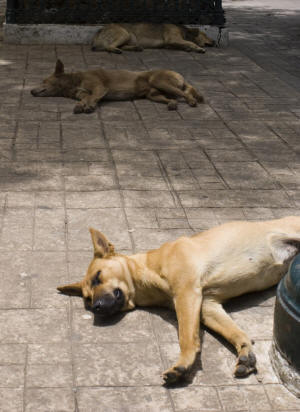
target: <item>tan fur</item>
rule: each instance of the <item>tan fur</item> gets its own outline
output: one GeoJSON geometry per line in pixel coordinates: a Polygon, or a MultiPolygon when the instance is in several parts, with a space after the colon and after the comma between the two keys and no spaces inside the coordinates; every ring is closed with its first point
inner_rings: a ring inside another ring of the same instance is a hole
{"type": "Polygon", "coordinates": [[[101,69],[90,71],[70,73],[68,74],[64,72],[64,65],[59,59],[56,64],[55,72],[43,81],[40,87],[31,90],[32,95],[36,97],[68,97],[80,101],[74,108],[74,113],[90,113],[94,111],[100,100],[128,100],[142,98],[146,98],[153,101],[167,104],[169,110],[174,110],[178,107],[176,98],[184,98],[191,107],[197,106],[197,103],[204,101],[203,97],[178,73],[170,70],[159,70],[141,71],[137,72],[124,70],[107,70],[101,69]]]}
{"type": "Polygon", "coordinates": [[[91,305],[101,296],[112,293],[115,288],[120,288],[126,299],[121,310],[126,311],[138,306],[154,305],[175,308],[178,320],[179,340],[181,352],[177,363],[163,374],[166,383],[171,383],[182,377],[192,365],[200,348],[199,328],[201,320],[208,327],[220,334],[235,347],[238,357],[235,373],[238,376],[245,376],[254,371],[256,362],[250,339],[234,322],[224,310],[222,303],[235,296],[268,288],[276,284],[287,270],[289,262],[300,251],[300,217],[291,217],[261,222],[233,222],[224,224],[190,237],[182,237],[172,242],[167,242],[157,249],[129,256],[118,255],[103,234],[91,228],[91,233],[94,246],[94,257],[83,280],[75,284],[57,288],[63,293],[83,295],[91,305]],[[97,271],[101,271],[101,284],[91,287],[91,280],[97,271]]]}
{"type": "Polygon", "coordinates": [[[98,31],[94,37],[92,43],[92,50],[97,51],[104,50],[115,53],[120,53],[124,50],[133,51],[141,51],[150,48],[170,48],[201,53],[205,52],[204,46],[212,46],[215,44],[213,40],[207,37],[205,33],[196,28],[189,28],[184,26],[180,26],[172,24],[161,24],[139,23],[132,24],[126,23],[113,23],[105,26],[98,31]]]}

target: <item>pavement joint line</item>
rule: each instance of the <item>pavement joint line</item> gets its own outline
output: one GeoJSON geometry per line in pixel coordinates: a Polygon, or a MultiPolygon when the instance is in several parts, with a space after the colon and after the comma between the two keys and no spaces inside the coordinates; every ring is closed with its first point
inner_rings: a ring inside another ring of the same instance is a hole
{"type": "Polygon", "coordinates": [[[109,157],[114,169],[114,179],[116,183],[117,187],[116,189],[119,191],[120,195],[122,212],[126,222],[127,227],[128,235],[130,239],[132,252],[133,254],[136,253],[136,250],[134,238],[130,229],[132,229],[129,223],[128,217],[126,213],[124,194],[123,196],[123,190],[120,184],[116,165],[115,160],[113,156],[112,150],[109,143],[109,139],[107,138],[105,128],[100,117],[100,114],[98,114],[98,122],[99,120],[101,130],[109,157]]]}
{"type": "MultiPolygon", "coordinates": [[[[195,231],[190,224],[186,211],[181,202],[176,190],[175,190],[173,185],[169,178],[166,170],[160,157],[159,152],[160,151],[154,151],[157,157],[159,163],[159,167],[160,167],[165,180],[170,188],[170,192],[174,201],[175,207],[176,208],[178,207],[183,211],[188,224],[189,229],[193,232],[195,232],[195,231]]],[[[163,229],[166,230],[168,229],[163,229]]]]}

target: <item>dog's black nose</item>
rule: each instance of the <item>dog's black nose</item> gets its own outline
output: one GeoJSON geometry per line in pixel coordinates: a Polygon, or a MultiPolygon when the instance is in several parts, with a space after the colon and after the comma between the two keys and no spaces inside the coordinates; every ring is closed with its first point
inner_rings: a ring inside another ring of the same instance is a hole
{"type": "Polygon", "coordinates": [[[112,309],[115,303],[115,298],[113,295],[109,294],[104,294],[100,299],[96,300],[92,307],[92,309],[96,312],[100,312],[104,314],[111,312],[112,309]]]}
{"type": "Polygon", "coordinates": [[[92,51],[96,51],[96,47],[94,46],[92,46],[91,49],[92,51]]]}
{"type": "Polygon", "coordinates": [[[113,291],[113,294],[106,294],[102,296],[98,299],[95,302],[92,307],[92,310],[96,313],[105,316],[109,316],[114,314],[120,310],[124,304],[125,298],[124,300],[124,295],[121,289],[118,288],[113,291]]]}

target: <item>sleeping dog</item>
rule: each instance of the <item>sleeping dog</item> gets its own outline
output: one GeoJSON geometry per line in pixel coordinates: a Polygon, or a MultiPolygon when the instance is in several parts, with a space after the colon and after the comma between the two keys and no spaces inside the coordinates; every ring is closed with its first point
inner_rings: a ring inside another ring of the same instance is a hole
{"type": "Polygon", "coordinates": [[[92,51],[98,51],[105,50],[109,52],[118,53],[122,53],[122,50],[133,51],[141,51],[150,48],[165,48],[174,49],[204,53],[205,51],[204,46],[212,46],[216,43],[211,39],[202,31],[198,28],[192,28],[171,24],[161,24],[139,23],[130,24],[128,23],[117,23],[107,25],[100,29],[93,38],[92,45],[92,51]]]}
{"type": "Polygon", "coordinates": [[[263,290],[277,284],[286,271],[291,260],[300,251],[300,217],[291,216],[276,220],[256,222],[241,221],[228,223],[189,237],[182,237],[174,241],[165,243],[157,249],[129,256],[116,253],[113,246],[102,233],[94,229],[90,229],[94,250],[94,256],[88,268],[84,279],[74,284],[58,287],[59,291],[66,294],[83,296],[87,304],[94,312],[104,316],[111,316],[117,312],[131,310],[138,306],[165,306],[175,309],[178,321],[180,355],[176,364],[163,373],[165,383],[173,383],[185,375],[192,366],[201,347],[199,333],[200,321],[209,328],[220,334],[234,346],[237,352],[237,362],[234,374],[240,378],[255,371],[256,359],[252,349],[252,344],[247,334],[238,327],[223,308],[222,303],[231,298],[250,292],[263,290]]]}
{"type": "Polygon", "coordinates": [[[38,97],[68,97],[79,101],[74,108],[74,113],[90,113],[94,111],[98,103],[102,100],[129,100],[141,98],[146,98],[153,101],[167,104],[169,110],[174,110],[178,107],[176,98],[184,98],[191,107],[196,107],[198,102],[202,103],[204,101],[203,96],[178,73],[170,70],[132,71],[122,70],[107,70],[101,69],[81,72],[69,73],[65,73],[63,63],[57,59],[55,70],[53,74],[44,80],[40,86],[31,90],[32,95],[38,97]]]}

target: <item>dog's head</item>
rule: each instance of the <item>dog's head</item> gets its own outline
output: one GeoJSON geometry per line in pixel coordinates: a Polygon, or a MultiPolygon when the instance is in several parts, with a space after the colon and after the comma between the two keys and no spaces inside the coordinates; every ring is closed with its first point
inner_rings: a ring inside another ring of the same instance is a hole
{"type": "Polygon", "coordinates": [[[205,32],[198,30],[194,38],[194,42],[200,47],[211,46],[211,47],[215,45],[215,41],[207,36],[205,32]]]}
{"type": "Polygon", "coordinates": [[[109,316],[121,311],[129,310],[134,308],[133,298],[134,292],[134,288],[131,276],[131,261],[125,256],[115,254],[114,247],[106,238],[102,233],[94,229],[90,229],[94,250],[94,256],[87,270],[87,272],[83,280],[79,282],[59,287],[57,289],[64,294],[71,295],[83,296],[87,307],[95,313],[105,316],[109,316]]]}
{"type": "Polygon", "coordinates": [[[43,80],[40,86],[31,90],[31,94],[36,97],[61,97],[65,94],[63,92],[67,76],[64,72],[64,67],[63,63],[59,60],[57,60],[55,69],[54,73],[50,76],[43,80]]]}

